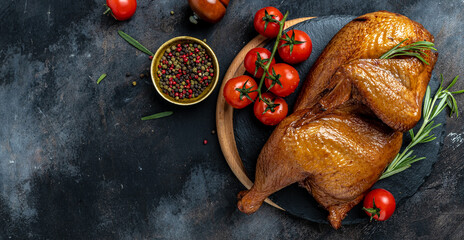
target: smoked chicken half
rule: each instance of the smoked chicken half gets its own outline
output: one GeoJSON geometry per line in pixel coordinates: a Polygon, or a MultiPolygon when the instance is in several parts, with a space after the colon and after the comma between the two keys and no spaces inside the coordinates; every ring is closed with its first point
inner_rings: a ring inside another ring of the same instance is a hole
{"type": "Polygon", "coordinates": [[[240,192],[238,206],[241,211],[249,214],[255,212],[269,195],[287,186],[296,182],[309,191],[319,204],[329,211],[328,220],[335,229],[339,228],[348,211],[362,200],[365,194],[379,178],[382,172],[399,151],[402,143],[402,133],[414,127],[420,119],[422,102],[437,57],[436,53],[425,51],[428,65],[413,57],[407,57],[395,59],[378,59],[385,53],[405,39],[404,46],[418,41],[434,42],[433,36],[420,24],[402,15],[384,11],[380,11],[357,17],[341,29],[332,39],[321,54],[308,75],[299,96],[293,113],[282,121],[273,132],[258,157],[254,184],[250,190],[240,192]]]}

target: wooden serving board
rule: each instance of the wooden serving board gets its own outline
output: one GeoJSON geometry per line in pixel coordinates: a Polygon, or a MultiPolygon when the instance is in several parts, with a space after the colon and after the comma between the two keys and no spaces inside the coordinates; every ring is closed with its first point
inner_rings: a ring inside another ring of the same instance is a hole
{"type": "MultiPolygon", "coordinates": [[[[243,62],[244,58],[248,51],[257,47],[262,47],[271,40],[260,35],[253,39],[246,45],[242,49],[236,56],[230,65],[225,75],[220,88],[216,109],[216,124],[219,141],[221,149],[228,164],[235,175],[248,190],[252,187],[253,183],[246,174],[243,163],[238,152],[234,134],[233,121],[233,108],[225,100],[223,93],[223,89],[227,81],[230,79],[245,74],[245,69],[243,62]]],[[[286,21],[284,28],[284,30],[298,23],[311,19],[316,17],[306,17],[286,21]]],[[[265,202],[279,209],[284,210],[284,209],[273,202],[269,199],[266,199],[265,202]]]]}

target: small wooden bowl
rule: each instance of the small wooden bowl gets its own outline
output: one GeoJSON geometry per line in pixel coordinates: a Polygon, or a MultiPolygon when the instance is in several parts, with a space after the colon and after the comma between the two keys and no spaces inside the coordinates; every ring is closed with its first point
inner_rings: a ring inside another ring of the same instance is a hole
{"type": "Polygon", "coordinates": [[[153,84],[157,92],[166,100],[174,104],[183,106],[196,104],[204,100],[212,93],[218,82],[219,76],[219,64],[216,56],[212,49],[203,41],[199,39],[193,37],[185,36],[180,36],[171,39],[167,41],[162,45],[158,49],[153,57],[150,71],[153,84]],[[212,62],[214,70],[214,75],[211,82],[201,94],[197,97],[189,99],[181,99],[177,100],[167,95],[162,92],[160,84],[160,80],[157,74],[158,70],[158,66],[160,62],[163,55],[168,47],[179,44],[184,44],[195,44],[195,43],[200,45],[206,49],[206,53],[212,58],[212,62]]]}

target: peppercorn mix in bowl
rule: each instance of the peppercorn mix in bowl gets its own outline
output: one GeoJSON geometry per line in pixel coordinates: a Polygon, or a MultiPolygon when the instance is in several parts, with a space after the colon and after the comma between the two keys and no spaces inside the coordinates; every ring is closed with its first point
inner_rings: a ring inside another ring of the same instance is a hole
{"type": "Polygon", "coordinates": [[[216,56],[211,48],[204,42],[196,38],[185,36],[181,36],[170,39],[166,42],[158,49],[153,58],[151,66],[151,75],[153,83],[157,91],[163,98],[172,103],[179,105],[191,105],[200,102],[208,97],[214,89],[217,84],[219,76],[219,65],[216,56]]]}

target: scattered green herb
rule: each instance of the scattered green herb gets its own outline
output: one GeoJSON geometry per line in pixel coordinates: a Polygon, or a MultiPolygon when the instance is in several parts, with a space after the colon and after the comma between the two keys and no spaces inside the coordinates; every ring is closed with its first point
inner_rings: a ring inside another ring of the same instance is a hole
{"type": "Polygon", "coordinates": [[[98,78],[97,83],[98,85],[105,77],[106,79],[107,74],[103,73],[105,74],[103,74],[98,78]]]}
{"type": "Polygon", "coordinates": [[[425,50],[436,50],[434,51],[438,50],[434,48],[434,43],[433,43],[426,41],[419,41],[402,47],[398,47],[402,44],[409,39],[405,39],[402,41],[390,50],[381,56],[380,59],[388,59],[399,56],[411,56],[416,57],[424,63],[428,65],[430,64],[426,61],[426,60],[422,58],[422,55],[426,55],[425,50]]]}
{"type": "Polygon", "coordinates": [[[199,17],[194,13],[193,15],[189,17],[189,21],[193,24],[198,24],[199,17]]]}
{"type": "Polygon", "coordinates": [[[127,34],[120,30],[118,30],[118,34],[125,40],[130,44],[139,50],[145,53],[150,56],[151,56],[155,55],[149,50],[141,44],[136,40],[127,34]]]}
{"type": "Polygon", "coordinates": [[[171,111],[164,111],[166,112],[162,112],[151,115],[150,116],[142,117],[141,120],[149,120],[161,118],[169,116],[173,114],[173,112],[171,111]]]}
{"type": "Polygon", "coordinates": [[[442,88],[443,81],[443,77],[441,74],[441,83],[438,90],[432,98],[430,87],[427,87],[426,93],[424,98],[423,111],[423,122],[421,127],[415,134],[412,129],[408,131],[411,137],[411,141],[403,151],[403,152],[397,154],[393,161],[390,163],[379,179],[383,179],[405,170],[410,167],[412,163],[425,159],[425,157],[420,157],[412,156],[413,152],[412,148],[417,144],[431,142],[437,138],[433,134],[429,135],[433,129],[441,125],[442,124],[435,124],[433,120],[436,117],[448,106],[450,108],[451,116],[454,112],[458,117],[458,106],[453,94],[457,94],[464,93],[464,89],[462,90],[451,92],[449,90],[456,82],[459,76],[456,76],[446,89],[442,88]]]}

